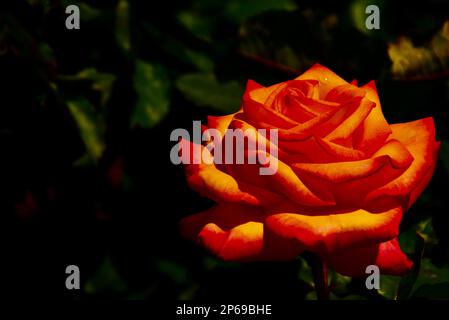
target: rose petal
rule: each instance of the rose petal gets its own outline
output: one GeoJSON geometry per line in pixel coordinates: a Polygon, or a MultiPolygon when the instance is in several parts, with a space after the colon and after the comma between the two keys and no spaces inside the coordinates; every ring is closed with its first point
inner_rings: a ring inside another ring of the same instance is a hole
{"type": "Polygon", "coordinates": [[[328,262],[333,269],[339,273],[347,276],[356,277],[367,277],[366,271],[366,267],[370,265],[374,265],[378,266],[382,274],[398,275],[402,275],[409,271],[413,264],[402,251],[396,238],[379,244],[367,245],[337,252],[328,258],[328,262]]]}
{"type": "Polygon", "coordinates": [[[379,98],[374,80],[362,87],[366,92],[366,98],[376,104],[370,113],[362,123],[362,125],[358,128],[354,134],[353,141],[355,148],[369,154],[381,147],[391,133],[391,129],[383,115],[379,98]]]}
{"type": "Polygon", "coordinates": [[[290,129],[291,128],[298,125],[298,122],[291,119],[279,112],[264,105],[259,103],[252,100],[248,100],[244,98],[243,103],[243,108],[245,116],[248,122],[257,126],[257,123],[264,122],[270,125],[271,127],[276,128],[290,129]]]}
{"type": "Polygon", "coordinates": [[[336,214],[332,214],[317,216],[313,216],[290,213],[280,213],[271,215],[266,218],[266,225],[273,233],[291,239],[295,239],[307,250],[327,256],[339,250],[348,249],[357,245],[374,243],[388,240],[397,236],[399,225],[402,215],[402,209],[399,207],[378,213],[373,213],[363,210],[358,210],[336,214]]]}
{"type": "Polygon", "coordinates": [[[341,141],[350,138],[353,132],[357,129],[370,113],[375,106],[375,103],[368,100],[369,99],[362,98],[359,107],[350,115],[338,126],[331,132],[325,137],[325,139],[332,142],[341,144],[341,141]]]}
{"type": "Polygon", "coordinates": [[[182,234],[189,239],[198,241],[203,246],[217,256],[226,261],[235,260],[239,261],[258,260],[285,260],[292,259],[300,253],[299,247],[293,243],[278,238],[271,234],[265,234],[262,221],[264,217],[263,212],[260,212],[260,208],[248,206],[224,204],[216,206],[204,212],[187,217],[181,220],[180,225],[182,234]]]}
{"type": "Polygon", "coordinates": [[[317,63],[310,68],[301,75],[295,79],[298,80],[315,80],[319,81],[320,98],[324,98],[331,89],[337,86],[347,84],[347,82],[329,69],[317,63]]]}
{"type": "MultiPolygon", "coordinates": [[[[268,192],[262,192],[258,193],[256,188],[251,188],[251,190],[254,194],[242,191],[238,182],[230,175],[218,169],[213,163],[209,164],[203,163],[196,164],[192,161],[184,161],[185,165],[185,171],[188,184],[191,188],[202,195],[220,203],[223,202],[242,202],[257,205],[269,202],[276,202],[279,200],[276,196],[270,197],[268,192]]],[[[182,150],[189,150],[192,155],[194,152],[194,144],[183,139],[180,146],[182,150]]],[[[202,154],[208,157],[213,157],[212,156],[205,147],[199,145],[202,154]]],[[[201,155],[193,155],[196,157],[201,157],[201,155]]]]}
{"type": "Polygon", "coordinates": [[[272,175],[263,176],[262,179],[267,180],[272,187],[272,190],[285,196],[302,205],[309,206],[323,206],[334,205],[335,201],[332,199],[322,199],[313,193],[301,180],[290,167],[282,161],[278,160],[276,172],[272,175]]]}
{"type": "Polygon", "coordinates": [[[238,111],[238,112],[227,115],[221,116],[208,116],[208,127],[211,128],[216,129],[220,132],[223,137],[227,129],[228,129],[229,125],[234,117],[242,112],[242,110],[238,111]]]}
{"type": "Polygon", "coordinates": [[[330,182],[337,183],[347,182],[355,179],[359,179],[370,175],[379,170],[388,163],[388,156],[380,156],[374,158],[357,161],[341,162],[320,164],[318,163],[294,163],[291,165],[294,172],[298,174],[300,177],[305,174],[309,175],[313,177],[326,180],[330,182]]]}
{"type": "Polygon", "coordinates": [[[435,129],[432,117],[423,119],[407,123],[397,124],[391,126],[393,132],[389,138],[397,140],[403,144],[415,159],[402,175],[370,193],[366,199],[373,201],[375,198],[388,196],[401,198],[405,209],[409,208],[413,202],[426,185],[422,180],[426,175],[432,174],[435,163],[437,159],[437,145],[435,141],[435,129]],[[408,198],[410,194],[420,183],[420,186],[415,191],[412,198],[408,198]]]}

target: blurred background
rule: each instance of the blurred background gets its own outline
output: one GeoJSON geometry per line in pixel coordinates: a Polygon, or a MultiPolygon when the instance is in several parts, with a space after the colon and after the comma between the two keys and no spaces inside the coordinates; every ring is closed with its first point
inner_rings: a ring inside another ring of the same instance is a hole
{"type": "Polygon", "coordinates": [[[375,78],[386,118],[391,123],[405,122],[429,116],[434,117],[442,149],[435,175],[429,187],[406,215],[401,226],[400,242],[403,249],[415,262],[416,268],[404,278],[381,276],[381,290],[376,292],[364,290],[364,279],[352,279],[330,272],[332,299],[391,299],[398,295],[400,299],[449,299],[449,2],[439,0],[411,2],[383,1],[209,0],[135,1],[127,0],[77,1],[49,0],[8,0],[0,5],[0,213],[3,239],[2,264],[6,269],[2,281],[3,291],[14,297],[51,297],[73,299],[189,299],[262,298],[315,299],[311,271],[304,258],[288,263],[224,263],[214,258],[202,249],[180,238],[176,224],[182,217],[210,207],[212,203],[187,188],[182,168],[170,162],[170,132],[176,128],[191,128],[193,119],[205,121],[207,115],[221,115],[238,110],[245,83],[249,78],[266,85],[294,78],[317,61],[349,81],[357,79],[361,85],[375,78]],[[65,268],[71,264],[80,266],[82,290],[67,290],[65,268]],[[79,30],[67,30],[65,8],[71,4],[79,5],[82,21],[79,30]],[[380,30],[367,30],[365,8],[372,3],[380,8],[380,30]]]}

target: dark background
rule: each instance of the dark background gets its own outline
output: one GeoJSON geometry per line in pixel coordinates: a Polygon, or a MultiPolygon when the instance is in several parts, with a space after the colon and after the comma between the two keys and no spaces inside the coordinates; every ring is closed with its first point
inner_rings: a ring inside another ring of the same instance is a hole
{"type": "Polygon", "coordinates": [[[403,278],[382,276],[380,292],[366,292],[363,279],[350,279],[331,272],[332,299],[393,299],[399,290],[400,298],[426,299],[449,298],[449,134],[449,25],[443,28],[444,21],[449,21],[448,1],[422,1],[415,3],[396,1],[344,1],[244,0],[150,1],[114,0],[92,1],[12,0],[2,1],[0,17],[0,214],[4,249],[1,254],[2,274],[2,291],[13,297],[85,299],[194,299],[261,298],[314,299],[310,269],[303,257],[290,263],[226,263],[218,261],[200,248],[180,238],[176,224],[183,217],[209,207],[212,203],[187,188],[182,168],[171,163],[169,153],[174,144],[168,138],[174,128],[191,128],[193,119],[205,121],[207,115],[225,114],[238,110],[245,83],[249,78],[266,85],[294,78],[318,61],[349,81],[357,78],[360,85],[375,78],[385,115],[389,123],[405,122],[431,116],[435,119],[438,139],[443,141],[441,154],[432,183],[405,216],[401,228],[400,244],[419,268],[403,278]],[[80,267],[82,290],[69,291],[65,287],[65,267],[71,263],[80,267]],[[81,30],[66,30],[65,6],[76,3],[81,8],[81,30]],[[380,7],[380,30],[366,30],[364,9],[370,3],[380,7]]]}

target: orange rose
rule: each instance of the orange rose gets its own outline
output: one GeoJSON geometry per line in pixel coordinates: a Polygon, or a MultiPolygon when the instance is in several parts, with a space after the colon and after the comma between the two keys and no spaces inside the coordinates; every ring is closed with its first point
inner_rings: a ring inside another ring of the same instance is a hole
{"type": "Polygon", "coordinates": [[[249,80],[243,97],[242,108],[237,114],[208,118],[208,127],[217,129],[224,134],[225,130],[239,128],[278,129],[277,157],[278,161],[277,171],[272,175],[259,175],[258,165],[240,164],[185,164],[186,174],[189,185],[195,190],[217,202],[213,208],[181,220],[182,233],[188,238],[195,240],[223,260],[292,260],[303,251],[313,252],[338,272],[350,276],[364,276],[366,265],[377,264],[382,273],[398,275],[408,271],[412,264],[401,250],[397,240],[399,226],[403,213],[412,205],[431,179],[434,170],[440,143],[435,141],[435,130],[432,117],[407,123],[389,125],[383,115],[377,91],[373,81],[361,87],[347,82],[325,67],[316,64],[296,79],[266,87],[249,80]]]}

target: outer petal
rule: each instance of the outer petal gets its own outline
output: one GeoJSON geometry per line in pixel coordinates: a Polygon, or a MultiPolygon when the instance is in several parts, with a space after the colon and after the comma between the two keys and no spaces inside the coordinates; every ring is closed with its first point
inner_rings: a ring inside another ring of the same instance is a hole
{"type": "Polygon", "coordinates": [[[368,265],[376,265],[379,267],[381,274],[402,275],[410,270],[413,264],[401,250],[397,239],[393,239],[379,244],[366,245],[351,249],[337,252],[327,259],[329,264],[338,272],[343,275],[355,277],[368,276],[365,272],[368,265]]]}
{"type": "Polygon", "coordinates": [[[180,224],[182,234],[189,239],[197,241],[203,246],[222,259],[227,261],[234,260],[242,261],[253,260],[283,260],[292,259],[300,253],[299,247],[292,242],[286,241],[271,234],[266,234],[262,221],[263,221],[264,215],[260,208],[242,205],[236,205],[222,204],[214,207],[204,212],[184,218],[180,224]]]}
{"type": "Polygon", "coordinates": [[[394,238],[398,235],[399,224],[402,216],[402,209],[400,207],[379,213],[373,213],[363,210],[318,216],[311,216],[298,214],[286,213],[274,214],[266,218],[266,224],[268,228],[278,235],[291,239],[295,239],[307,250],[314,252],[319,253],[325,257],[337,251],[344,250],[363,244],[369,244],[381,242],[394,238]]]}
{"type": "MultiPolygon", "coordinates": [[[[185,165],[185,171],[188,184],[192,189],[209,198],[218,202],[242,202],[256,205],[265,204],[271,201],[276,202],[279,198],[271,196],[270,192],[265,192],[256,187],[252,188],[247,188],[251,193],[243,191],[241,185],[230,175],[218,169],[213,163],[209,164],[204,163],[194,164],[193,161],[184,161],[185,165]]],[[[195,154],[194,144],[185,140],[181,140],[181,150],[189,150],[193,157],[200,157],[201,155],[195,154]]],[[[202,154],[209,158],[213,157],[203,146],[199,146],[202,154]]]]}
{"type": "Polygon", "coordinates": [[[439,148],[435,140],[435,130],[432,117],[403,124],[396,124],[391,126],[393,131],[391,138],[399,141],[408,149],[413,156],[414,160],[408,169],[401,175],[397,178],[371,193],[367,198],[370,200],[386,196],[402,198],[404,209],[408,209],[428,182],[433,172],[439,148]],[[414,191],[411,198],[412,191],[414,191]]]}

